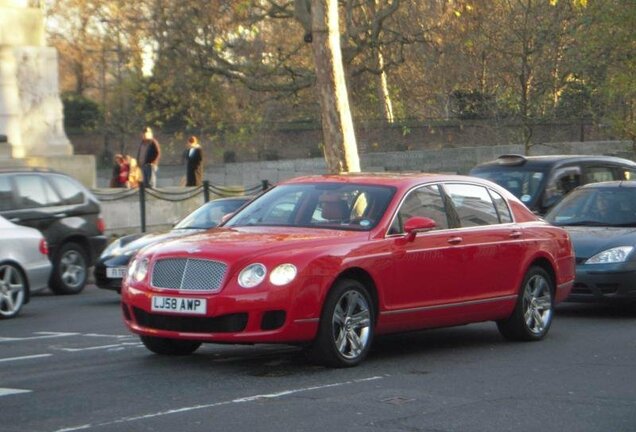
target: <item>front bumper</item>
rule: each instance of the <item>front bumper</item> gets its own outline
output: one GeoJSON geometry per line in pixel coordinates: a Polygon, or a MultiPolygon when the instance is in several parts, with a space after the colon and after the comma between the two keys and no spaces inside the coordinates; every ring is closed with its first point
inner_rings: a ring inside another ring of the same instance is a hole
{"type": "Polygon", "coordinates": [[[120,255],[118,256],[113,256],[99,259],[95,264],[93,271],[96,284],[98,288],[112,290],[119,292],[121,291],[122,283],[122,278],[109,278],[107,275],[107,268],[126,268],[132,256],[120,255]]]}
{"type": "Polygon", "coordinates": [[[132,332],[142,335],[175,339],[187,339],[205,342],[249,344],[254,343],[300,343],[313,340],[317,334],[319,309],[317,300],[313,306],[307,306],[307,293],[313,297],[312,290],[307,290],[303,296],[293,296],[290,287],[270,287],[260,290],[228,289],[215,293],[182,292],[171,290],[160,290],[130,287],[124,282],[122,289],[122,306],[125,323],[132,332]],[[204,298],[208,301],[206,315],[179,314],[164,312],[154,312],[150,309],[153,295],[167,296],[179,298],[204,298]],[[299,307],[299,301],[304,305],[299,307]]]}
{"type": "Polygon", "coordinates": [[[622,263],[618,264],[600,264],[592,265],[578,264],[576,268],[576,277],[574,286],[566,301],[571,302],[612,303],[616,303],[636,301],[636,265],[629,263],[622,263]]]}

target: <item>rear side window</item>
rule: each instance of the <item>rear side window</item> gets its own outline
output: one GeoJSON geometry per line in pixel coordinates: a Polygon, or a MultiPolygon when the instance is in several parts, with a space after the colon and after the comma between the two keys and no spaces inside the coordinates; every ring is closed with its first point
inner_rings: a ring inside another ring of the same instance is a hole
{"type": "Polygon", "coordinates": [[[618,180],[617,175],[612,167],[588,167],[586,170],[586,177],[587,183],[591,183],[607,181],[618,180]]]}
{"type": "Polygon", "coordinates": [[[54,175],[47,178],[52,182],[62,198],[62,203],[65,205],[75,205],[84,203],[85,198],[82,188],[73,181],[65,177],[57,175],[54,175]]]}
{"type": "Polygon", "coordinates": [[[489,190],[492,199],[498,214],[501,223],[512,223],[512,218],[510,210],[506,202],[502,196],[498,193],[491,190],[489,190]]]}
{"type": "Polygon", "coordinates": [[[0,177],[0,211],[9,210],[15,209],[14,208],[12,193],[10,177],[5,175],[0,177]]]}
{"type": "Polygon", "coordinates": [[[444,187],[452,202],[458,215],[462,227],[478,226],[495,224],[499,224],[499,218],[494,204],[486,188],[481,186],[464,184],[447,184],[444,187]]]}
{"type": "Polygon", "coordinates": [[[40,175],[19,175],[15,177],[17,190],[17,209],[27,209],[61,205],[61,200],[50,184],[40,175]]]}

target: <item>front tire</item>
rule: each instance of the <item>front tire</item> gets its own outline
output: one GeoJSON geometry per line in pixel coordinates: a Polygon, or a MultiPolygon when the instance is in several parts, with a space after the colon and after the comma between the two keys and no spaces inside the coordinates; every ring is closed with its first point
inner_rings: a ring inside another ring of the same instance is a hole
{"type": "Polygon", "coordinates": [[[536,341],[545,337],[551,325],[554,309],[553,293],[555,292],[552,280],[546,271],[540,267],[532,267],[527,273],[522,284],[519,297],[513,313],[508,319],[497,322],[498,329],[506,339],[518,341],[536,341]]]}
{"type": "Polygon", "coordinates": [[[80,293],[84,289],[87,279],[88,271],[86,253],[83,247],[74,242],[64,243],[55,256],[50,288],[56,294],[64,295],[80,293]]]}
{"type": "Polygon", "coordinates": [[[330,367],[350,367],[358,365],[367,355],[371,346],[374,334],[374,313],[373,302],[366,288],[360,282],[349,279],[344,279],[337,282],[328,295],[324,305],[317,337],[307,352],[311,359],[330,367]]]}
{"type": "Polygon", "coordinates": [[[157,354],[164,355],[170,355],[175,356],[192,354],[194,352],[200,347],[201,342],[186,340],[181,340],[148,336],[139,336],[142,342],[148,350],[157,354]]]}
{"type": "Polygon", "coordinates": [[[17,316],[25,302],[28,287],[24,276],[21,270],[12,264],[2,264],[0,267],[0,318],[11,318],[17,316]]]}

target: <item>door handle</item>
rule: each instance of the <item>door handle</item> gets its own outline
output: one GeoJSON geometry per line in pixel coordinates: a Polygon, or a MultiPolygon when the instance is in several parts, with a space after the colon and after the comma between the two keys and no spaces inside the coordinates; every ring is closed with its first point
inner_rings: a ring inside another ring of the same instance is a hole
{"type": "Polygon", "coordinates": [[[67,214],[65,213],[55,213],[54,216],[58,218],[62,218],[67,217],[67,214]]]}
{"type": "Polygon", "coordinates": [[[522,234],[522,232],[518,230],[515,230],[510,233],[509,237],[515,239],[520,238],[522,234]]]}
{"type": "Polygon", "coordinates": [[[453,244],[458,244],[462,242],[463,240],[463,238],[458,236],[456,237],[452,237],[448,239],[448,243],[453,244]]]}

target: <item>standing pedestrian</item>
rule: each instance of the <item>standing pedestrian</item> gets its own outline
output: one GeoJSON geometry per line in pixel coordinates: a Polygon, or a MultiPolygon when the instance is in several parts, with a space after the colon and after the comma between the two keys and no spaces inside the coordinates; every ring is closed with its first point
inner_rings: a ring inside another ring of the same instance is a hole
{"type": "Polygon", "coordinates": [[[143,182],[146,187],[156,188],[158,166],[161,152],[159,142],[155,139],[151,128],[146,126],[143,130],[142,137],[139,147],[137,157],[138,164],[141,168],[143,176],[143,182]]]}
{"type": "Polygon", "coordinates": [[[202,149],[196,136],[190,136],[186,145],[187,147],[184,153],[184,159],[186,163],[186,179],[185,186],[199,186],[202,184],[203,176],[203,158],[202,149]]]}

